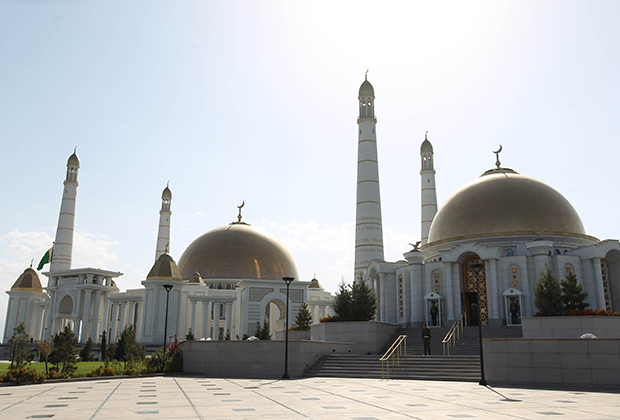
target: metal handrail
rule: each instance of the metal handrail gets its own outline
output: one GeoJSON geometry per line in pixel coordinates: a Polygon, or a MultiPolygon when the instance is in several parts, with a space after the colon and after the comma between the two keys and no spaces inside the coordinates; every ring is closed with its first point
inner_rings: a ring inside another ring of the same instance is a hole
{"type": "Polygon", "coordinates": [[[382,363],[382,380],[389,380],[389,368],[390,358],[392,361],[392,365],[396,364],[400,364],[400,355],[406,355],[406,341],[407,335],[400,335],[380,359],[382,363]]]}
{"type": "Polygon", "coordinates": [[[442,341],[443,347],[443,351],[444,357],[446,354],[446,348],[447,350],[447,355],[450,356],[450,347],[456,345],[456,339],[460,338],[460,334],[463,330],[463,328],[466,322],[466,313],[464,312],[459,315],[459,316],[454,322],[451,327],[442,341]]]}

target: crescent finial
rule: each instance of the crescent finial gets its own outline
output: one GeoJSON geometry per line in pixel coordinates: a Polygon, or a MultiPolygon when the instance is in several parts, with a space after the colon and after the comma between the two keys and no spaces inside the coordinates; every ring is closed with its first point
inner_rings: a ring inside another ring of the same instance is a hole
{"type": "Polygon", "coordinates": [[[496,153],[496,167],[499,168],[500,168],[501,163],[499,159],[499,154],[502,152],[503,148],[501,144],[498,150],[493,152],[495,155],[496,153]]]}
{"type": "Polygon", "coordinates": [[[240,206],[237,206],[239,210],[238,219],[238,223],[241,223],[242,217],[241,213],[241,209],[244,207],[245,203],[245,201],[244,200],[240,206]]]}

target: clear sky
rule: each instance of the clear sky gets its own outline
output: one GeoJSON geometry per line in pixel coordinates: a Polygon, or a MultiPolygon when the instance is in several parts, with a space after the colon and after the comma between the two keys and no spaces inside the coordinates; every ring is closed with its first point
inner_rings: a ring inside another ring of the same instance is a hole
{"type": "MultiPolygon", "coordinates": [[[[352,281],[356,182],[358,90],[367,69],[376,94],[377,130],[386,260],[397,261],[420,236],[420,145],[427,129],[434,147],[438,198],[440,205],[450,194],[494,165],[493,151],[503,144],[502,164],[552,185],[575,206],[589,234],[601,239],[620,238],[620,187],[617,181],[619,155],[620,1],[401,1],[231,1],[91,0],[83,2],[48,0],[4,0],[0,2],[0,162],[5,173],[0,214],[0,290],[7,290],[34,258],[36,264],[54,239],[67,160],[76,145],[80,164],[73,266],[103,268],[125,273],[117,282],[121,290],[138,287],[153,263],[162,190],[170,180],[172,203],[171,255],[178,260],[186,246],[204,232],[235,220],[238,206],[245,200],[244,220],[278,238],[293,253],[302,281],[316,276],[327,290],[335,291],[340,280],[352,281]]],[[[4,328],[7,295],[0,296],[0,328],[4,328]]]]}

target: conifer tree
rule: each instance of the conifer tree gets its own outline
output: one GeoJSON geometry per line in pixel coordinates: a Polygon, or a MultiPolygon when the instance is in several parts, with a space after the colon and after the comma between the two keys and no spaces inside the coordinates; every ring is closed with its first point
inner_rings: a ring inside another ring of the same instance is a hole
{"type": "Polygon", "coordinates": [[[540,276],[533,289],[535,304],[539,311],[539,315],[544,316],[557,316],[562,314],[563,305],[562,300],[562,292],[559,281],[550,268],[546,264],[545,268],[541,271],[540,276]]]}
{"type": "Polygon", "coordinates": [[[562,294],[562,299],[564,306],[564,314],[569,315],[572,309],[581,310],[588,308],[589,304],[584,301],[588,297],[588,293],[583,291],[583,285],[577,281],[576,275],[573,272],[569,272],[561,282],[562,294]]]}
{"type": "Polygon", "coordinates": [[[53,340],[54,349],[50,355],[50,361],[56,368],[59,373],[64,376],[70,376],[73,371],[77,368],[76,359],[78,352],[77,346],[78,340],[68,324],[66,325],[63,330],[54,335],[53,340]]]}
{"type": "Polygon", "coordinates": [[[302,330],[309,331],[312,323],[312,316],[308,307],[306,303],[301,303],[298,313],[295,320],[295,324],[298,330],[302,330]]]}
{"type": "Polygon", "coordinates": [[[80,357],[82,361],[90,361],[94,358],[91,352],[94,345],[92,339],[89,337],[86,342],[83,348],[80,352],[80,357]]]}
{"type": "Polygon", "coordinates": [[[14,333],[8,343],[11,354],[12,367],[19,370],[27,365],[32,360],[31,347],[32,346],[28,336],[24,322],[22,322],[14,329],[14,333]]]}
{"type": "Polygon", "coordinates": [[[373,319],[375,315],[377,306],[374,292],[367,286],[366,282],[362,280],[354,281],[352,288],[352,320],[359,321],[368,321],[373,319]]]}
{"type": "Polygon", "coordinates": [[[351,290],[349,288],[343,281],[339,286],[339,291],[336,293],[332,307],[334,311],[334,320],[339,321],[351,321],[353,316],[353,303],[351,290]]]}

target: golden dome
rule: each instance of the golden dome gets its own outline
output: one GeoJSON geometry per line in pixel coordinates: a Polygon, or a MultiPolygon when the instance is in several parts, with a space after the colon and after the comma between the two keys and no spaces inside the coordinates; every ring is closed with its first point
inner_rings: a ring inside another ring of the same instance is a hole
{"type": "Polygon", "coordinates": [[[10,290],[13,291],[30,291],[43,292],[42,286],[38,275],[35,270],[30,267],[24,271],[16,281],[10,290]]]}
{"type": "Polygon", "coordinates": [[[172,199],[172,195],[171,191],[168,186],[163,190],[162,195],[162,199],[166,199],[170,200],[172,199]]]}
{"type": "Polygon", "coordinates": [[[281,280],[285,275],[298,279],[297,267],[291,255],[281,243],[274,238],[264,234],[244,223],[233,223],[212,230],[200,236],[189,245],[179,260],[179,267],[183,278],[190,278],[197,270],[204,279],[228,278],[233,279],[260,279],[281,280]]]}
{"type": "Polygon", "coordinates": [[[369,96],[374,98],[374,89],[371,83],[366,78],[365,80],[360,87],[359,92],[359,97],[367,97],[369,96]]]}
{"type": "Polygon", "coordinates": [[[535,235],[544,231],[545,235],[555,235],[585,237],[585,230],[579,216],[568,200],[550,186],[533,178],[525,176],[505,167],[486,171],[482,176],[458,190],[447,199],[434,218],[429,233],[429,243],[445,242],[451,240],[486,237],[521,235],[535,235]]]}
{"type": "Polygon", "coordinates": [[[154,280],[177,281],[182,281],[182,278],[179,269],[174,261],[170,255],[166,253],[162,253],[159,257],[155,263],[147,276],[146,280],[154,280]]]}

